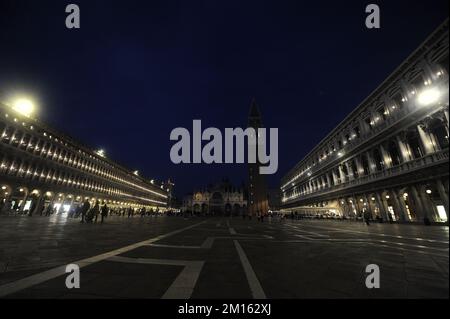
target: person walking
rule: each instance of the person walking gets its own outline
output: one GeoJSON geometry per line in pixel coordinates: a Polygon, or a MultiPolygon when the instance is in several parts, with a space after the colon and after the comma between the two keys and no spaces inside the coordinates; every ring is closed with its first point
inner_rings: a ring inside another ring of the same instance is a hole
{"type": "Polygon", "coordinates": [[[366,224],[368,227],[370,224],[370,213],[367,211],[366,210],[363,214],[363,217],[366,224]]]}
{"type": "Polygon", "coordinates": [[[49,205],[47,207],[46,211],[45,216],[50,216],[51,213],[52,215],[54,208],[53,203],[49,203],[49,205]]]}
{"type": "Polygon", "coordinates": [[[92,209],[92,213],[91,211],[93,218],[94,216],[94,222],[97,223],[98,217],[98,216],[100,213],[100,208],[99,201],[97,200],[93,208],[92,209]]]}
{"type": "Polygon", "coordinates": [[[109,209],[108,208],[106,204],[106,202],[104,202],[102,207],[101,210],[101,223],[105,222],[104,221],[104,218],[106,218],[108,214],[109,209]]]}
{"type": "Polygon", "coordinates": [[[86,215],[89,210],[91,206],[88,200],[86,199],[81,208],[81,223],[84,223],[86,220],[86,215]]]}
{"type": "Polygon", "coordinates": [[[37,205],[35,200],[34,199],[31,203],[28,213],[28,215],[30,218],[33,214],[35,210],[37,205]]]}

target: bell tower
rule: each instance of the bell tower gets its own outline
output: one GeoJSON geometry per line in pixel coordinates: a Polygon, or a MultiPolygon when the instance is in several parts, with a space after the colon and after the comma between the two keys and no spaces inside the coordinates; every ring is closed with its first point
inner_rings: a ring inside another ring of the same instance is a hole
{"type": "MultiPolygon", "coordinates": [[[[260,175],[260,169],[261,163],[259,163],[258,156],[256,163],[248,163],[248,174],[249,178],[248,183],[248,214],[251,216],[256,216],[258,212],[265,216],[268,212],[268,195],[266,183],[264,175],[260,175]]],[[[254,128],[257,134],[259,128],[263,128],[262,120],[260,112],[255,100],[254,98],[251,103],[250,110],[248,118],[248,128],[254,128]]],[[[257,142],[256,150],[256,154],[258,154],[258,144],[257,142]]]]}

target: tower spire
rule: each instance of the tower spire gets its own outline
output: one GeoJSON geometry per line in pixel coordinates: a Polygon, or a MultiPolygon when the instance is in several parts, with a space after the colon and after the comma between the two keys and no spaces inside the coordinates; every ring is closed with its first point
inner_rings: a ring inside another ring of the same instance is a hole
{"type": "MultiPolygon", "coordinates": [[[[261,164],[257,161],[256,163],[249,163],[248,166],[249,184],[248,182],[249,191],[248,214],[251,216],[262,215],[266,215],[268,212],[268,195],[267,188],[264,176],[259,173],[261,164]]],[[[248,121],[248,127],[256,130],[263,127],[261,113],[255,99],[253,97],[250,107],[248,121]]]]}

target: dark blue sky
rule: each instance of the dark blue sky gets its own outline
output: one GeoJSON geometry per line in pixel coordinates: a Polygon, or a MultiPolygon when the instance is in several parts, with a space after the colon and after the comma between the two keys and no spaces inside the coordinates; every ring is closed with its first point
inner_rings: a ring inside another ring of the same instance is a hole
{"type": "Polygon", "coordinates": [[[146,176],[161,179],[172,178],[177,185],[177,194],[184,194],[192,189],[228,176],[237,184],[246,179],[245,165],[173,165],[169,159],[171,129],[180,126],[191,128],[193,119],[201,119],[204,126],[225,127],[245,126],[251,98],[255,97],[261,109],[266,127],[279,127],[279,172],[269,178],[271,186],[277,186],[280,178],[353,109],[448,16],[448,0],[406,1],[233,1],[97,1],[93,0],[49,1],[0,0],[0,99],[10,92],[22,91],[35,96],[42,107],[38,117],[92,147],[103,147],[111,158],[140,171],[146,176]],[[65,29],[65,5],[75,3],[81,7],[81,31],[65,29]],[[365,29],[365,5],[376,2],[381,8],[381,30],[365,29]]]}

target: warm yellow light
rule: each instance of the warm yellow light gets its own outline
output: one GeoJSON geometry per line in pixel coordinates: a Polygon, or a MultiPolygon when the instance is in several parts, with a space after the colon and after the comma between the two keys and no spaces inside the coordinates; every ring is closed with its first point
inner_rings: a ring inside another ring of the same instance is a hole
{"type": "Polygon", "coordinates": [[[105,157],[105,150],[103,149],[99,149],[101,150],[96,151],[96,154],[102,157],[105,157]]]}
{"type": "Polygon", "coordinates": [[[441,92],[436,88],[431,88],[423,91],[419,94],[417,100],[420,105],[425,106],[429,105],[438,101],[441,95],[441,92]]]}
{"type": "Polygon", "coordinates": [[[34,103],[30,100],[26,98],[20,98],[16,100],[15,100],[12,107],[13,107],[14,110],[20,113],[25,116],[30,117],[33,113],[35,108],[34,103]]]}

